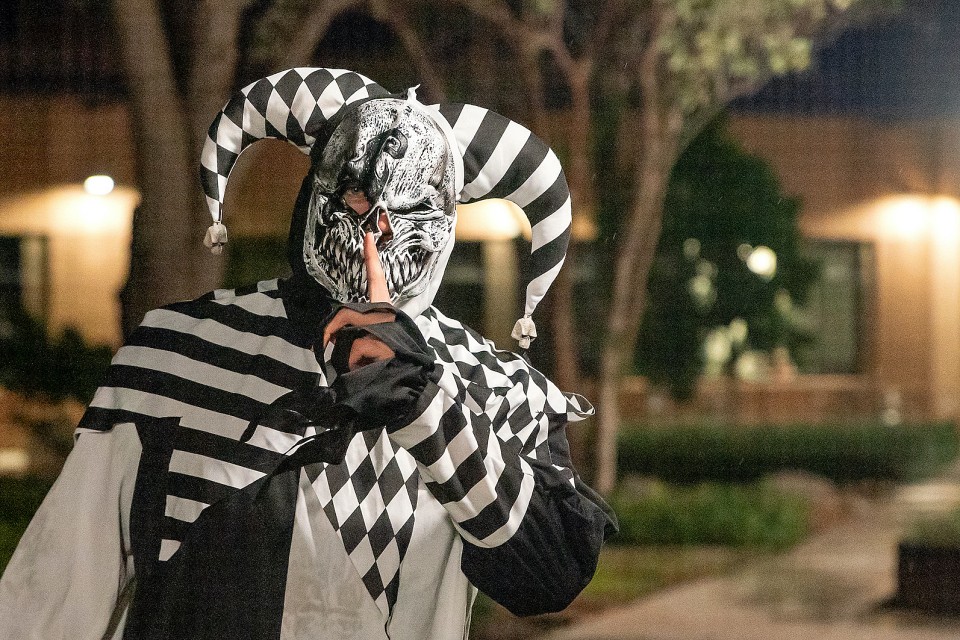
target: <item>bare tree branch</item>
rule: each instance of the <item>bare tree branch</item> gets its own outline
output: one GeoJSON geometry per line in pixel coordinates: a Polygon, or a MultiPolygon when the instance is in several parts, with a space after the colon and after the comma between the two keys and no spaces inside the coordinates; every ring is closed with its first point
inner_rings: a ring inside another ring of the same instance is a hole
{"type": "Polygon", "coordinates": [[[309,13],[300,20],[301,27],[285,45],[285,50],[282,57],[278,56],[282,63],[282,67],[286,68],[309,65],[314,51],[327,32],[334,19],[344,12],[361,5],[361,0],[329,0],[324,2],[317,2],[309,13]]]}
{"type": "Polygon", "coordinates": [[[549,144],[550,138],[550,129],[545,107],[546,101],[546,93],[542,77],[539,61],[536,55],[524,55],[522,50],[519,63],[527,89],[529,113],[533,131],[540,137],[549,144]]]}
{"type": "Polygon", "coordinates": [[[552,40],[557,41],[563,44],[565,49],[567,48],[564,37],[564,29],[568,11],[568,6],[566,1],[562,1],[553,5],[558,8],[548,16],[548,24],[549,28],[546,31],[552,40]]]}
{"type": "Polygon", "coordinates": [[[238,40],[241,18],[252,0],[203,0],[198,3],[193,28],[194,62],[190,70],[187,94],[188,109],[191,115],[191,140],[197,154],[202,147],[208,125],[216,111],[222,107],[232,91],[239,59],[238,40]]]}
{"type": "Polygon", "coordinates": [[[607,44],[617,20],[621,18],[625,8],[624,0],[607,0],[599,9],[599,19],[593,30],[592,36],[587,39],[581,58],[593,61],[607,49],[607,44]]]}
{"type": "Polygon", "coordinates": [[[501,1],[493,2],[486,0],[453,0],[452,4],[460,4],[498,28],[509,38],[516,42],[523,42],[526,35],[526,25],[515,16],[507,4],[501,1]]]}
{"type": "Polygon", "coordinates": [[[389,24],[399,37],[404,48],[417,71],[418,76],[426,83],[427,88],[425,92],[427,100],[432,103],[446,102],[445,82],[432,62],[433,57],[424,44],[417,31],[408,19],[409,5],[397,3],[388,6],[384,0],[370,0],[371,13],[377,19],[389,24]]]}

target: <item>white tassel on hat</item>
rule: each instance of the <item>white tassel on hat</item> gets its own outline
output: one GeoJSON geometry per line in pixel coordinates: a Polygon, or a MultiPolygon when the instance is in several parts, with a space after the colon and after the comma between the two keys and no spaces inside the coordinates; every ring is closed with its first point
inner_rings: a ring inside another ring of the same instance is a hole
{"type": "Polygon", "coordinates": [[[227,242],[227,227],[218,221],[208,228],[204,240],[204,245],[209,248],[214,255],[220,255],[223,251],[223,247],[227,242]]]}
{"type": "Polygon", "coordinates": [[[511,337],[518,341],[521,349],[529,349],[531,343],[537,336],[536,324],[528,314],[523,317],[518,319],[511,333],[511,337]]]}

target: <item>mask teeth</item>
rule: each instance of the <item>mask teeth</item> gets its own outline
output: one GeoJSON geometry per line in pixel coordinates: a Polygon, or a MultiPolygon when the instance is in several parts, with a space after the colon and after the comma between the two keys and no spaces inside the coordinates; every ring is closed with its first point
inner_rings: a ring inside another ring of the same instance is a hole
{"type": "Polygon", "coordinates": [[[394,291],[400,290],[404,278],[401,268],[402,262],[400,263],[395,263],[391,270],[390,277],[391,284],[394,291]]]}
{"type": "MultiPolygon", "coordinates": [[[[366,301],[366,276],[362,258],[362,234],[345,232],[343,228],[338,225],[332,228],[327,228],[319,243],[313,251],[313,258],[325,274],[334,295],[341,300],[366,301]]],[[[420,245],[408,246],[398,252],[396,247],[391,247],[383,252],[385,277],[392,292],[404,291],[420,274],[427,251],[420,245]]]]}

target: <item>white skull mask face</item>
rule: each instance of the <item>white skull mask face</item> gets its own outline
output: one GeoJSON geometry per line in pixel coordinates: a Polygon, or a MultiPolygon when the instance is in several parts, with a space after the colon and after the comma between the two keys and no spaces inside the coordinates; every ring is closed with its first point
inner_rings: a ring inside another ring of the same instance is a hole
{"type": "Polygon", "coordinates": [[[393,303],[419,296],[433,278],[438,256],[450,240],[454,221],[454,165],[445,137],[427,114],[400,99],[378,99],[361,104],[343,118],[314,164],[311,194],[304,233],[303,256],[307,272],[338,301],[367,301],[362,249],[364,233],[371,230],[378,239],[378,248],[393,303]]]}

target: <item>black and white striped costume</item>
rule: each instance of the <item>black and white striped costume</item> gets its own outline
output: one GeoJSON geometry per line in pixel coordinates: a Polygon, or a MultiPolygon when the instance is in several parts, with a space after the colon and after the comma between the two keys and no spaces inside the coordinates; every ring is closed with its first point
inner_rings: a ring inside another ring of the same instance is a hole
{"type": "MultiPolygon", "coordinates": [[[[298,640],[315,637],[417,639],[465,638],[475,585],[519,614],[562,608],[591,577],[600,543],[613,527],[612,517],[571,469],[564,427],[593,411],[581,397],[563,393],[520,357],[504,351],[429,305],[437,287],[403,307],[412,318],[407,327],[428,358],[423,381],[404,415],[352,437],[342,464],[326,464],[303,456],[316,429],[289,421],[276,411],[287,399],[337,385],[330,354],[317,346],[331,302],[294,265],[295,277],[212,294],[151,312],[116,357],[79,428],[77,448],[0,583],[0,640],[24,637],[234,638],[298,640]],[[91,546],[113,534],[115,550],[91,567],[72,555],[79,544],[65,528],[91,546]],[[70,625],[35,609],[54,599],[61,610],[75,614],[70,625]],[[56,557],[69,581],[37,578],[56,557]],[[135,572],[138,585],[133,599],[121,597],[135,572]]],[[[534,265],[528,292],[540,297],[560,265],[569,230],[569,200],[556,157],[528,131],[493,113],[469,105],[440,108],[463,145],[463,199],[508,195],[534,212],[534,265]]],[[[318,74],[291,71],[314,80],[310,97],[323,110],[323,95],[376,93],[377,86],[349,72],[318,74]]],[[[274,91],[250,86],[240,102],[276,100],[274,91]]],[[[243,109],[232,114],[245,126],[253,126],[243,109]]]]}

